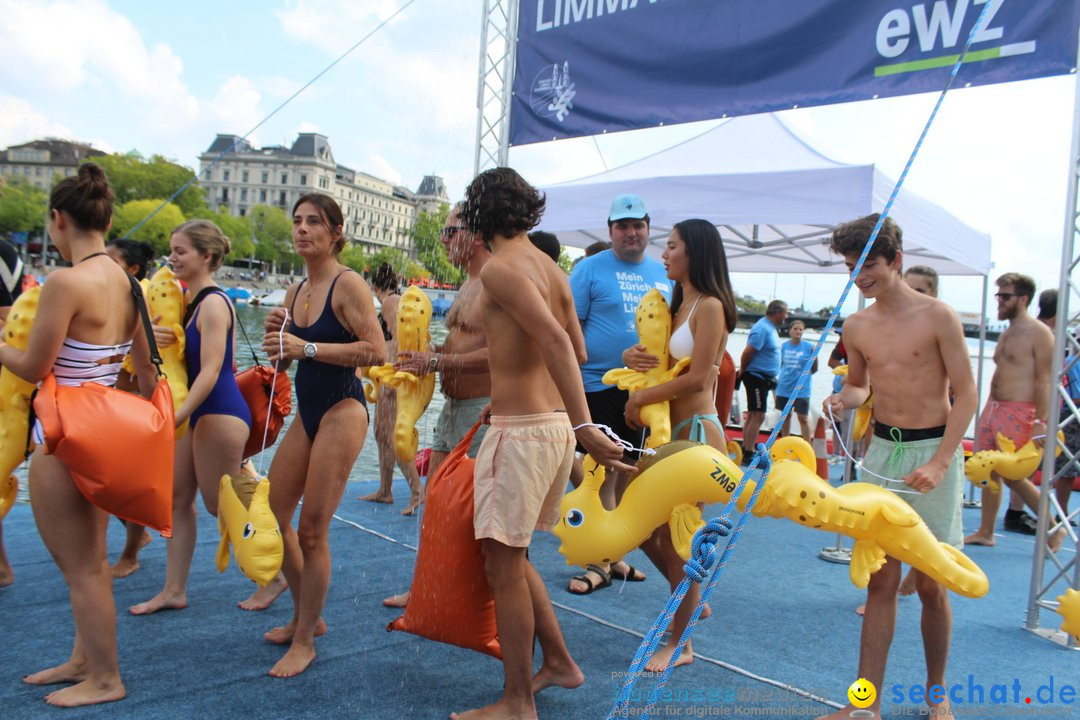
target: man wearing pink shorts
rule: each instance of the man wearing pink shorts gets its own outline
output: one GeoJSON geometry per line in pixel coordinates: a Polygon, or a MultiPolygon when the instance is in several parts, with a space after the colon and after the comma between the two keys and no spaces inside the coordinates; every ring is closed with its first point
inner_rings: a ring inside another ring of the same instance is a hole
{"type": "Polygon", "coordinates": [[[501,698],[491,705],[450,716],[464,720],[492,718],[536,719],[535,694],[548,687],[576,688],[584,682],[584,676],[567,649],[546,589],[526,553],[534,531],[551,529],[558,520],[561,497],[567,483],[576,439],[599,463],[613,470],[634,471],[622,462],[623,449],[591,424],[574,348],[584,346],[566,274],[530,242],[526,233],[539,222],[545,199],[510,168],[494,168],[476,177],[468,188],[460,216],[467,228],[491,244],[493,254],[481,271],[483,291],[480,301],[491,376],[491,427],[481,445],[474,469],[474,536],[482,541],[486,576],[494,600],[497,628],[503,655],[504,679],[501,698]],[[543,657],[541,668],[533,675],[533,640],[538,639],[543,657]]]}
{"type": "MultiPolygon", "coordinates": [[[[995,370],[991,383],[990,397],[980,417],[975,450],[997,449],[997,434],[1001,433],[1019,447],[1034,437],[1041,447],[1046,431],[1045,423],[1050,395],[1050,382],[1053,336],[1047,327],[1027,312],[1035,293],[1034,280],[1018,273],[1006,273],[997,279],[998,291],[995,295],[999,320],[1008,320],[1009,326],[999,339],[994,354],[995,370]]],[[[1019,495],[1027,506],[1037,512],[1040,493],[1028,478],[1017,481],[1005,479],[994,473],[991,478],[998,483],[998,488],[982,490],[981,524],[978,530],[964,539],[966,544],[992,546],[996,543],[993,533],[1003,491],[1002,482],[1019,495]]],[[[1024,511],[1010,509],[1006,516],[1006,529],[1019,528],[1024,511]]],[[[1047,542],[1055,551],[1065,536],[1060,530],[1047,542]]]]}

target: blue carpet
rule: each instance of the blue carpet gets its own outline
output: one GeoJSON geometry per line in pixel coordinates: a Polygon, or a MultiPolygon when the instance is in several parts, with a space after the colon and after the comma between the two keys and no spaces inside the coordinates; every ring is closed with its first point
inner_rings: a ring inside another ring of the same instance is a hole
{"type": "MultiPolygon", "coordinates": [[[[403,499],[393,507],[357,501],[373,483],[351,483],[331,532],[334,573],[325,612],[330,631],[317,642],[318,659],[303,676],[283,681],[264,675],[283,650],[262,641],[262,632],[289,619],[292,604],[286,596],[265,613],[243,612],[234,605],[254,588],[233,566],[220,576],[212,566],[218,537],[214,520],[202,512],[187,609],[138,618],[125,609],[157,593],[164,577],[164,540],[157,538],[141,553],[142,569],[115,584],[121,668],[129,696],[120,703],[63,711],[48,708],[41,699],[48,689],[22,684],[21,675],[67,659],[73,632],[66,587],[38,537],[28,505],[18,504],[4,523],[4,537],[17,579],[0,593],[0,719],[62,716],[76,718],[401,718],[436,718],[495,700],[501,690],[501,667],[493,658],[384,629],[398,613],[380,606],[381,598],[404,589],[412,571],[419,521],[398,515],[403,499]]],[[[856,678],[860,620],[853,612],[864,596],[849,582],[847,566],[821,562],[816,554],[836,538],[783,521],[751,519],[712,599],[713,617],[701,623],[693,636],[698,661],[675,671],[658,715],[756,717],[821,715],[831,706],[793,693],[797,689],[837,703],[846,702],[846,689],[856,678]]],[[[1080,656],[1022,630],[1034,538],[1004,532],[996,547],[969,550],[991,578],[991,593],[978,601],[953,596],[954,630],[949,677],[954,684],[982,686],[986,705],[965,710],[994,715],[989,695],[994,684],[1009,686],[1009,711],[1075,710],[1080,701],[1060,694],[1066,684],[1080,691],[1080,656]],[[1054,678],[1054,702],[1040,704],[1037,692],[1054,678]],[[1011,697],[1018,681],[1019,704],[1011,697]]],[[[541,718],[604,718],[639,641],[667,600],[667,588],[639,551],[627,559],[650,574],[646,583],[620,583],[587,597],[572,596],[563,589],[573,570],[564,564],[553,535],[539,534],[530,554],[551,592],[570,650],[588,677],[579,690],[548,689],[537,698],[541,718]]],[[[902,598],[883,695],[882,715],[915,713],[919,702],[893,703],[893,685],[907,688],[925,682],[917,598],[902,598]]],[[[122,526],[113,522],[109,539],[114,558],[123,542],[122,526]]],[[[977,510],[964,510],[966,527],[977,524],[977,510]]],[[[1054,613],[1043,624],[1058,625],[1054,613]]]]}

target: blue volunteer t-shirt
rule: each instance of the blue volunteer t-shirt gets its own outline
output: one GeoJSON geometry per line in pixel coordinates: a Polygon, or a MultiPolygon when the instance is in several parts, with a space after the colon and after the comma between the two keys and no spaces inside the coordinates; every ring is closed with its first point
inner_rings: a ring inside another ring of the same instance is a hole
{"type": "Polygon", "coordinates": [[[582,326],[588,358],[581,368],[585,392],[594,392],[615,387],[602,384],[601,377],[610,369],[623,367],[622,352],[638,341],[634,315],[638,304],[645,293],[654,288],[659,290],[670,303],[671,285],[662,264],[647,257],[638,263],[625,262],[617,257],[611,249],[580,261],[570,275],[570,283],[577,314],[582,326]]]}
{"type": "Polygon", "coordinates": [[[780,371],[780,342],[777,329],[767,317],[762,317],[751,329],[748,337],[747,344],[755,349],[755,353],[748,366],[742,370],[761,376],[773,378],[777,377],[780,371]]]}
{"type": "Polygon", "coordinates": [[[776,393],[777,397],[791,398],[793,394],[797,398],[810,398],[811,392],[811,377],[809,374],[804,381],[804,387],[795,395],[795,388],[807,360],[813,353],[813,344],[802,340],[796,345],[792,339],[782,344],[781,353],[781,366],[776,393]]]}

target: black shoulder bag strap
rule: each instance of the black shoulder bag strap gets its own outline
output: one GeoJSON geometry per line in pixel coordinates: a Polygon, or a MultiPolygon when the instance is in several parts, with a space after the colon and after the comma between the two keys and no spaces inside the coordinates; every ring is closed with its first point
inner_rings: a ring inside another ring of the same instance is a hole
{"type": "Polygon", "coordinates": [[[153,329],[146,301],[140,284],[129,273],[128,278],[131,284],[136,307],[141,317],[142,324],[146,335],[151,361],[156,368],[158,377],[165,377],[162,368],[163,361],[160,355],[154,336],[153,329]]]}

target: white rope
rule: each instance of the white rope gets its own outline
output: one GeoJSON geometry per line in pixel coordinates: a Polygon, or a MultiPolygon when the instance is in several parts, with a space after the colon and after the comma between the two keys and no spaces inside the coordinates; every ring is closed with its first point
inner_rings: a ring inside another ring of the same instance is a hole
{"type": "Polygon", "coordinates": [[[890,487],[885,488],[893,492],[920,495],[924,494],[919,491],[906,489],[906,485],[902,480],[883,476],[876,473],[865,467],[862,460],[856,460],[852,454],[844,444],[840,430],[837,425],[831,407],[826,410],[833,430],[833,435],[834,441],[839,443],[843,455],[851,460],[855,468],[859,469],[863,472],[879,479],[886,483],[890,483],[904,485],[904,488],[890,487]]]}
{"type": "Polygon", "coordinates": [[[624,452],[632,452],[636,451],[648,455],[656,454],[656,450],[651,448],[639,448],[618,436],[609,426],[590,422],[578,425],[572,428],[575,432],[581,428],[590,427],[595,427],[603,431],[612,440],[623,448],[624,452]]]}
{"type": "MultiPolygon", "coordinates": [[[[266,421],[264,427],[262,446],[259,453],[259,466],[257,470],[258,476],[262,477],[265,460],[264,457],[267,444],[268,434],[271,415],[272,416],[274,395],[276,390],[276,377],[278,373],[278,362],[274,362],[271,386],[266,421]]],[[[285,316],[278,332],[279,350],[278,358],[280,359],[284,352],[283,345],[283,337],[285,329],[288,323],[289,311],[285,308],[285,316]]]]}

